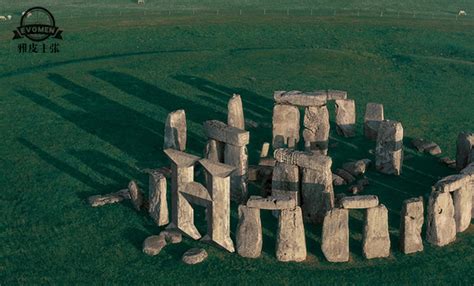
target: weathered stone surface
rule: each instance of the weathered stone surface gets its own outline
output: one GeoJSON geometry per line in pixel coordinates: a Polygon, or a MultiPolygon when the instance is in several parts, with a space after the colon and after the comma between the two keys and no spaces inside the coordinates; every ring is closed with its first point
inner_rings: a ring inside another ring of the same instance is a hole
{"type": "Polygon", "coordinates": [[[427,219],[426,240],[433,245],[442,246],[446,245],[452,242],[456,239],[456,223],[454,217],[454,205],[450,193],[437,192],[435,191],[431,193],[427,209],[427,219]]]}
{"type": "Polygon", "coordinates": [[[348,172],[342,169],[336,169],[336,171],[334,173],[339,176],[345,180],[345,182],[350,184],[354,182],[355,180],[355,178],[348,172]]]}
{"type": "Polygon", "coordinates": [[[141,191],[139,190],[138,186],[135,181],[133,181],[133,180],[129,183],[128,188],[133,206],[136,210],[140,210],[143,204],[143,195],[141,191]]]}
{"type": "Polygon", "coordinates": [[[294,209],[289,209],[281,210],[279,217],[276,245],[276,254],[277,260],[286,262],[289,261],[295,261],[297,262],[305,260],[307,255],[306,246],[305,235],[301,207],[297,207],[294,209]]]}
{"type": "Polygon", "coordinates": [[[470,132],[461,132],[458,136],[457,141],[456,162],[456,166],[458,170],[460,170],[464,168],[470,163],[474,160],[473,156],[474,140],[474,133],[470,132]]]}
{"type": "Polygon", "coordinates": [[[203,249],[196,248],[192,248],[184,253],[182,259],[183,263],[191,265],[196,264],[203,262],[208,256],[207,252],[203,249]]]}
{"type": "Polygon", "coordinates": [[[472,201],[472,188],[467,183],[465,186],[453,192],[454,215],[456,224],[456,231],[461,232],[465,231],[469,226],[471,221],[472,201]]]}
{"type": "Polygon", "coordinates": [[[469,175],[470,177],[470,186],[467,187],[470,188],[470,189],[472,193],[472,203],[471,218],[474,218],[474,162],[472,163],[471,163],[465,168],[461,170],[461,174],[469,175]]]}
{"type": "Polygon", "coordinates": [[[381,205],[367,209],[366,219],[365,221],[363,237],[363,255],[368,259],[384,257],[388,257],[390,254],[390,240],[388,226],[388,210],[382,203],[381,205]]]}
{"type": "Polygon", "coordinates": [[[283,196],[279,197],[272,197],[274,196],[264,198],[259,196],[250,196],[250,197],[247,202],[247,207],[251,208],[255,208],[269,210],[274,210],[291,209],[295,207],[296,206],[296,202],[293,198],[283,196]]]}
{"type": "Polygon", "coordinates": [[[329,120],[329,113],[325,104],[321,106],[310,106],[305,108],[304,119],[304,127],[303,136],[305,143],[305,147],[306,151],[313,151],[318,152],[324,155],[327,155],[329,136],[330,127],[329,120]]]}
{"type": "Polygon", "coordinates": [[[341,199],[341,206],[346,209],[366,209],[376,207],[379,203],[378,197],[374,195],[363,195],[359,196],[347,196],[341,199]]]}
{"type": "Polygon", "coordinates": [[[351,137],[355,136],[355,124],[356,120],[355,101],[351,99],[344,99],[335,101],[336,109],[336,129],[337,133],[345,137],[351,137]]]}
{"type": "Polygon", "coordinates": [[[384,120],[384,111],[383,106],[382,104],[374,103],[368,103],[366,106],[366,110],[364,120],[364,131],[365,137],[371,140],[376,140],[377,138],[377,134],[380,123],[380,122],[384,120]]]}
{"type": "Polygon", "coordinates": [[[331,165],[329,164],[315,170],[306,168],[302,168],[301,196],[303,213],[305,221],[313,223],[322,223],[326,212],[334,207],[334,194],[332,182],[332,178],[331,165]]]}
{"type": "Polygon", "coordinates": [[[154,235],[145,239],[143,243],[143,252],[148,255],[153,256],[158,255],[161,251],[166,245],[166,241],[164,236],[160,235],[154,235]]]}
{"type": "Polygon", "coordinates": [[[427,152],[431,154],[432,155],[438,155],[442,153],[441,149],[436,143],[422,139],[413,139],[411,143],[419,152],[427,152]]]}
{"type": "Polygon", "coordinates": [[[268,156],[270,145],[268,142],[264,142],[266,143],[263,143],[260,155],[260,158],[264,158],[268,156]]]}
{"type": "Polygon", "coordinates": [[[256,258],[261,255],[263,239],[262,241],[262,227],[260,215],[260,210],[256,208],[250,208],[244,205],[239,205],[238,209],[239,221],[237,228],[236,239],[236,244],[237,252],[240,256],[250,258],[256,258]]]}
{"type": "Polygon", "coordinates": [[[358,176],[364,174],[368,168],[369,164],[370,166],[371,160],[369,159],[362,159],[364,160],[360,160],[352,162],[344,163],[343,165],[343,169],[350,173],[350,174],[354,176],[358,176]]]}
{"type": "Polygon", "coordinates": [[[389,174],[400,175],[401,173],[403,161],[403,128],[400,122],[385,120],[381,122],[378,132],[375,155],[375,161],[376,169],[382,173],[389,174]]]}
{"type": "Polygon", "coordinates": [[[237,146],[246,146],[249,142],[250,136],[249,132],[235,127],[229,126],[222,122],[217,120],[210,120],[204,122],[204,129],[205,133],[208,138],[212,139],[237,146]]]}
{"type": "Polygon", "coordinates": [[[233,94],[232,98],[228,101],[228,122],[227,120],[228,125],[237,128],[241,129],[245,129],[245,124],[243,108],[242,103],[241,96],[236,94],[233,94]]]}
{"type": "Polygon", "coordinates": [[[333,184],[334,186],[338,186],[345,185],[346,183],[346,181],[341,177],[340,176],[333,173],[332,175],[333,179],[333,184]]]}
{"type": "Polygon", "coordinates": [[[158,226],[162,226],[169,223],[169,214],[167,200],[167,184],[165,176],[160,172],[156,171],[150,173],[149,178],[149,206],[148,210],[150,215],[158,226]]]}
{"type": "Polygon", "coordinates": [[[470,176],[465,174],[457,174],[455,175],[451,175],[443,178],[437,182],[434,186],[435,190],[441,192],[453,192],[459,189],[466,187],[470,182],[470,176]]]}
{"type": "Polygon", "coordinates": [[[165,125],[165,132],[163,149],[167,149],[170,148],[175,149],[183,152],[186,148],[187,132],[185,110],[178,110],[173,112],[169,113],[165,125]]]}
{"type": "Polygon", "coordinates": [[[207,189],[201,183],[195,182],[189,182],[185,187],[184,189],[179,192],[192,204],[207,207],[212,203],[212,199],[207,189]]]}
{"type": "Polygon", "coordinates": [[[90,196],[88,199],[89,204],[93,207],[97,207],[102,206],[107,204],[111,204],[120,202],[125,199],[130,199],[130,193],[128,189],[124,189],[110,194],[102,195],[98,195],[90,196]]]}
{"type": "Polygon", "coordinates": [[[400,217],[400,245],[399,243],[400,249],[403,253],[408,254],[423,251],[423,244],[421,234],[424,219],[424,215],[423,198],[421,197],[409,199],[404,201],[400,217]]]}
{"type": "Polygon", "coordinates": [[[334,100],[347,99],[347,91],[335,90],[327,90],[327,100],[334,100]]]}
{"type": "Polygon", "coordinates": [[[213,139],[209,139],[206,145],[205,152],[205,158],[206,158],[214,162],[218,162],[223,163],[224,161],[224,150],[225,144],[222,142],[213,139]]]}
{"type": "Polygon", "coordinates": [[[321,106],[326,104],[327,94],[325,91],[306,92],[296,91],[274,91],[274,99],[276,103],[282,104],[286,104],[298,106],[321,106]]]}
{"type": "Polygon", "coordinates": [[[316,170],[326,170],[331,167],[332,163],[332,159],[330,157],[317,154],[313,154],[312,152],[306,152],[291,150],[292,149],[279,148],[274,151],[274,157],[276,161],[283,163],[289,164],[296,165],[300,167],[305,168],[316,170]]]}
{"type": "Polygon", "coordinates": [[[323,224],[322,235],[322,251],[327,260],[331,262],[347,262],[349,259],[349,211],[345,209],[334,208],[326,213],[323,224]]]}
{"type": "Polygon", "coordinates": [[[272,144],[274,149],[278,148],[291,147],[288,145],[293,145],[299,141],[300,135],[299,133],[300,129],[300,112],[296,106],[289,105],[275,104],[273,111],[273,117],[272,121],[273,125],[272,133],[273,131],[273,135],[272,144]]]}
{"type": "Polygon", "coordinates": [[[230,144],[226,144],[224,154],[224,163],[235,167],[235,171],[231,175],[231,201],[242,202],[248,197],[247,191],[247,187],[248,157],[248,152],[245,146],[241,147],[232,145],[230,144]]]}
{"type": "Polygon", "coordinates": [[[272,158],[260,158],[259,162],[259,166],[265,166],[274,167],[276,163],[276,160],[272,158]]]}
{"type": "Polygon", "coordinates": [[[181,242],[182,240],[182,235],[180,232],[172,230],[165,230],[160,232],[160,236],[163,236],[165,239],[167,243],[176,244],[181,242]]]}
{"type": "Polygon", "coordinates": [[[277,162],[273,170],[272,177],[272,196],[277,197],[288,197],[293,199],[298,206],[300,204],[299,191],[299,170],[298,166],[277,162]]]}

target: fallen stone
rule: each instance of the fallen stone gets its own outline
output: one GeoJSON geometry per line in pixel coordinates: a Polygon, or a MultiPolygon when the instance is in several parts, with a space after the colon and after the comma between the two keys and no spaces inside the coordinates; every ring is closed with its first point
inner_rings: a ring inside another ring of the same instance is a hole
{"type": "Polygon", "coordinates": [[[346,171],[342,169],[336,169],[336,171],[334,173],[339,176],[345,180],[345,182],[350,184],[354,182],[355,180],[355,179],[351,174],[346,171]]]}
{"type": "Polygon", "coordinates": [[[419,152],[427,152],[431,154],[432,155],[438,155],[442,153],[441,149],[440,148],[436,143],[422,139],[413,139],[411,143],[419,152]]]}
{"type": "Polygon", "coordinates": [[[236,239],[236,244],[237,252],[240,256],[250,258],[256,258],[261,255],[263,239],[262,241],[262,227],[260,215],[260,210],[256,208],[250,208],[243,205],[239,205],[238,209],[239,221],[237,228],[236,239]]]}
{"type": "Polygon", "coordinates": [[[250,196],[250,197],[247,202],[247,207],[251,208],[255,208],[269,210],[279,210],[293,208],[296,206],[296,201],[293,199],[289,197],[283,197],[285,196],[277,197],[269,197],[265,198],[258,196],[250,196]]]}
{"type": "Polygon", "coordinates": [[[351,137],[355,136],[355,124],[356,120],[355,101],[351,99],[345,99],[341,100],[335,100],[336,110],[336,130],[338,134],[347,137],[351,137]]]}
{"type": "Polygon", "coordinates": [[[232,98],[228,101],[228,125],[239,129],[245,129],[245,124],[243,108],[242,103],[241,96],[236,94],[233,94],[232,98]]]}
{"type": "Polygon", "coordinates": [[[456,240],[456,223],[454,217],[454,205],[450,193],[437,192],[435,191],[431,193],[427,209],[427,219],[426,240],[430,243],[437,246],[444,246],[456,240]]]}
{"type": "Polygon", "coordinates": [[[132,180],[129,184],[128,187],[132,203],[135,209],[139,211],[141,208],[143,204],[143,200],[144,201],[142,192],[139,190],[138,186],[135,181],[132,180]]]}
{"type": "Polygon", "coordinates": [[[377,170],[382,173],[389,174],[400,175],[401,173],[403,162],[403,128],[400,122],[385,120],[381,122],[378,132],[375,155],[375,165],[377,170]]]}
{"type": "Polygon", "coordinates": [[[333,184],[334,186],[338,186],[345,185],[346,183],[346,181],[341,177],[340,176],[333,173],[332,175],[333,179],[333,184]]]}
{"type": "Polygon", "coordinates": [[[331,262],[345,262],[349,261],[349,212],[345,209],[334,208],[326,213],[323,224],[322,235],[322,251],[326,259],[331,262]]]}
{"type": "Polygon", "coordinates": [[[164,142],[163,149],[167,149],[170,148],[175,149],[183,152],[186,148],[187,132],[185,110],[178,110],[173,112],[169,113],[165,125],[165,129],[164,142]]]}
{"type": "Polygon", "coordinates": [[[359,196],[351,196],[349,197],[347,196],[341,199],[341,204],[343,208],[348,209],[366,209],[374,207],[376,207],[379,203],[378,197],[374,195],[363,195],[359,196]]]}
{"type": "Polygon", "coordinates": [[[160,235],[154,235],[145,239],[143,243],[143,252],[148,255],[153,256],[158,255],[161,251],[166,245],[166,241],[164,236],[160,235]]]}
{"type": "Polygon", "coordinates": [[[222,122],[217,120],[210,120],[204,122],[204,130],[207,137],[212,139],[237,146],[244,146],[248,144],[250,136],[248,131],[243,130],[235,127],[229,126],[222,122]]]}
{"type": "Polygon", "coordinates": [[[368,259],[386,257],[390,256],[390,240],[388,226],[388,211],[386,207],[382,204],[375,207],[369,208],[367,210],[366,218],[364,227],[363,240],[363,255],[368,259]]]}
{"type": "Polygon", "coordinates": [[[276,249],[276,257],[278,261],[288,262],[291,261],[299,262],[305,260],[307,255],[305,236],[305,232],[303,222],[301,207],[297,207],[293,209],[285,209],[280,212],[277,232],[276,249]]]}
{"type": "Polygon", "coordinates": [[[326,104],[327,94],[325,91],[306,92],[296,91],[274,91],[274,99],[276,103],[293,105],[306,107],[307,106],[321,106],[326,104]]]}
{"type": "Polygon", "coordinates": [[[299,170],[298,166],[277,162],[275,166],[272,173],[272,196],[277,197],[288,197],[296,201],[296,205],[300,205],[299,192],[299,170]]]}
{"type": "Polygon", "coordinates": [[[169,223],[169,213],[167,201],[167,184],[165,176],[160,172],[156,171],[149,174],[149,205],[148,210],[150,215],[158,226],[162,226],[169,223]]]}
{"type": "Polygon", "coordinates": [[[305,152],[292,150],[290,149],[280,148],[275,150],[274,155],[275,160],[279,162],[289,164],[296,165],[300,167],[305,168],[316,170],[326,170],[331,167],[332,163],[332,159],[330,157],[316,154],[314,154],[311,152],[305,152]]]}
{"type": "Polygon", "coordinates": [[[334,207],[334,194],[332,182],[332,178],[331,165],[329,164],[315,170],[306,168],[302,168],[301,189],[301,197],[304,220],[311,223],[322,223],[324,218],[325,213],[334,207]]]}
{"type": "Polygon", "coordinates": [[[160,232],[160,236],[163,236],[165,239],[167,243],[176,244],[181,242],[182,240],[182,235],[180,232],[173,230],[165,230],[160,232]]]}
{"type": "Polygon", "coordinates": [[[366,106],[366,110],[364,120],[364,133],[365,137],[371,140],[375,140],[377,139],[377,135],[378,129],[380,125],[380,122],[384,120],[384,111],[383,106],[382,104],[374,103],[368,103],[366,106]]]}
{"type": "Polygon", "coordinates": [[[93,207],[97,207],[102,206],[107,204],[111,204],[120,202],[125,199],[130,199],[130,194],[127,188],[114,193],[103,195],[98,195],[90,196],[88,199],[89,204],[93,207]]]}
{"type": "Polygon", "coordinates": [[[446,165],[451,165],[456,163],[456,161],[452,159],[451,159],[448,157],[443,157],[439,159],[439,163],[440,162],[446,165]]]}
{"type": "Polygon", "coordinates": [[[357,195],[363,192],[364,188],[364,186],[362,185],[357,184],[350,186],[348,189],[349,192],[354,195],[357,195]]]}
{"type": "Polygon", "coordinates": [[[186,264],[191,265],[200,263],[204,261],[208,256],[207,252],[203,249],[196,248],[192,248],[184,253],[182,259],[182,261],[186,264]]]}
{"type": "Polygon", "coordinates": [[[371,160],[367,159],[362,159],[364,160],[360,160],[353,162],[344,163],[343,165],[343,169],[350,173],[350,174],[354,176],[358,176],[365,173],[369,166],[371,162],[371,160]]]}
{"type": "Polygon", "coordinates": [[[257,128],[261,125],[257,122],[249,119],[245,119],[245,127],[248,128],[257,128]]]}
{"type": "Polygon", "coordinates": [[[464,168],[470,163],[474,160],[473,155],[474,151],[472,150],[474,147],[474,133],[470,132],[461,132],[458,136],[457,141],[456,160],[456,164],[457,170],[460,170],[464,168]]]}
{"type": "Polygon", "coordinates": [[[403,253],[408,254],[423,251],[423,244],[421,234],[424,219],[424,215],[423,198],[421,197],[409,199],[404,201],[400,217],[400,249],[403,253]]]}
{"type": "Polygon", "coordinates": [[[273,119],[272,117],[273,129],[272,128],[273,137],[272,142],[273,148],[281,148],[290,147],[299,141],[300,135],[299,136],[300,128],[300,112],[296,106],[289,105],[275,104],[273,111],[273,119]]]}
{"type": "Polygon", "coordinates": [[[329,136],[330,127],[329,120],[329,113],[325,104],[321,106],[310,106],[305,108],[304,121],[304,127],[303,136],[305,143],[305,147],[306,151],[313,151],[318,152],[324,155],[327,155],[329,136]]]}

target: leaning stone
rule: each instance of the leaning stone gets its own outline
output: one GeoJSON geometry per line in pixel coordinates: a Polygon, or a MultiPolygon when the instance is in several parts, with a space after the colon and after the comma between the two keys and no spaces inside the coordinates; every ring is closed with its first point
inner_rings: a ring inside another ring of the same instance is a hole
{"type": "Polygon", "coordinates": [[[260,210],[256,208],[250,208],[243,205],[239,205],[238,209],[239,221],[237,228],[236,239],[236,244],[237,252],[240,256],[250,258],[256,258],[261,255],[262,247],[262,227],[260,215],[260,210]]]}
{"type": "Polygon", "coordinates": [[[437,246],[444,246],[456,240],[456,223],[454,217],[454,205],[450,193],[444,193],[433,191],[430,196],[427,211],[427,219],[426,240],[430,243],[437,246]]]}
{"type": "Polygon", "coordinates": [[[154,235],[145,239],[144,243],[143,244],[143,252],[148,255],[153,256],[158,255],[161,251],[166,245],[166,241],[164,236],[162,235],[154,235]]]}
{"type": "Polygon", "coordinates": [[[164,230],[160,232],[160,236],[163,236],[165,239],[167,243],[176,244],[181,242],[182,240],[182,234],[179,232],[175,230],[164,230]]]}
{"type": "Polygon", "coordinates": [[[138,186],[135,181],[132,180],[129,184],[128,187],[128,189],[130,193],[131,200],[133,205],[136,210],[140,210],[143,204],[143,195],[141,191],[139,190],[138,186]]]}
{"type": "Polygon", "coordinates": [[[182,261],[186,264],[191,265],[200,263],[204,261],[208,256],[207,252],[203,249],[196,248],[192,248],[184,253],[182,259],[182,261]]]}
{"type": "Polygon", "coordinates": [[[332,182],[332,177],[331,166],[329,163],[328,165],[322,166],[316,170],[306,168],[302,168],[301,191],[301,197],[303,213],[305,221],[313,223],[322,223],[325,213],[334,207],[334,194],[332,182]]]}
{"type": "Polygon", "coordinates": [[[336,108],[336,129],[337,133],[346,137],[351,137],[355,136],[355,124],[356,120],[355,101],[351,99],[346,99],[342,100],[335,100],[336,108]]]}
{"type": "Polygon", "coordinates": [[[316,170],[326,170],[331,167],[332,161],[330,157],[321,155],[315,154],[311,152],[305,152],[292,150],[290,149],[280,148],[275,150],[274,155],[275,160],[279,162],[289,164],[296,165],[300,167],[305,168],[316,170]]]}
{"type": "Polygon", "coordinates": [[[354,182],[355,180],[355,179],[351,174],[346,171],[342,169],[336,169],[335,174],[341,177],[345,180],[345,182],[350,184],[354,182]]]}
{"type": "Polygon", "coordinates": [[[274,99],[276,103],[282,104],[286,104],[305,107],[308,106],[321,106],[326,104],[327,93],[324,91],[307,92],[295,91],[274,91],[274,99]]]}
{"type": "Polygon", "coordinates": [[[423,198],[421,197],[409,199],[404,201],[400,217],[400,249],[403,253],[408,254],[416,252],[423,251],[423,244],[421,234],[424,219],[424,215],[423,198]]]}
{"type": "Polygon", "coordinates": [[[300,201],[299,196],[299,170],[298,166],[282,163],[278,162],[275,166],[273,170],[272,177],[272,196],[279,197],[283,196],[288,197],[294,199],[298,206],[300,201]]]}
{"type": "Polygon", "coordinates": [[[163,149],[167,149],[170,148],[175,149],[183,152],[186,148],[186,142],[187,132],[185,110],[178,110],[173,112],[169,113],[165,125],[165,132],[163,149]]]}
{"type": "Polygon", "coordinates": [[[465,186],[453,192],[453,197],[454,211],[455,209],[454,215],[456,223],[456,231],[461,232],[465,231],[469,226],[471,221],[472,201],[472,189],[468,182],[465,186]]]}
{"type": "Polygon", "coordinates": [[[330,127],[329,120],[329,113],[326,104],[322,106],[310,106],[305,108],[304,119],[304,127],[303,136],[305,143],[305,147],[306,151],[316,151],[324,155],[327,155],[329,136],[330,127]]]}
{"type": "Polygon", "coordinates": [[[228,105],[228,125],[237,128],[241,129],[245,129],[245,123],[243,110],[242,101],[240,95],[234,94],[233,94],[232,98],[229,100],[228,105]]]}
{"type": "Polygon", "coordinates": [[[289,197],[273,197],[273,196],[265,198],[258,196],[250,196],[250,197],[247,202],[247,207],[251,208],[255,208],[269,210],[278,210],[294,208],[296,205],[296,201],[293,199],[289,197]]]}
{"type": "Polygon", "coordinates": [[[349,211],[345,209],[334,208],[326,213],[323,224],[322,235],[322,251],[327,260],[331,262],[347,262],[349,259],[349,211]]]}
{"type": "Polygon", "coordinates": [[[403,128],[400,122],[385,120],[381,122],[378,133],[375,155],[375,161],[376,169],[382,173],[389,174],[400,175],[403,162],[403,128]]]}
{"type": "Polygon", "coordinates": [[[371,140],[376,140],[377,136],[378,129],[380,125],[380,122],[384,120],[384,111],[383,106],[382,104],[374,103],[368,103],[366,106],[366,110],[364,120],[364,133],[365,137],[371,140]]]}
{"type": "Polygon", "coordinates": [[[250,136],[248,131],[243,130],[235,127],[229,126],[222,122],[217,120],[210,120],[204,122],[204,130],[207,137],[212,139],[237,146],[244,146],[248,144],[250,136]]]}
{"type": "Polygon", "coordinates": [[[374,195],[363,195],[361,196],[355,196],[345,197],[341,199],[341,204],[343,208],[348,209],[366,209],[374,207],[376,207],[379,203],[378,197],[374,195]]]}
{"type": "Polygon", "coordinates": [[[363,237],[363,252],[364,256],[368,259],[386,257],[390,256],[390,240],[388,226],[388,210],[382,203],[381,205],[367,209],[366,219],[365,221],[363,237]]]}
{"type": "Polygon", "coordinates": [[[367,159],[363,159],[365,160],[360,160],[353,162],[344,163],[343,165],[343,169],[350,173],[350,174],[354,176],[358,176],[365,173],[368,168],[368,167],[371,162],[371,160],[367,159]]]}
{"type": "Polygon", "coordinates": [[[161,172],[154,172],[150,173],[149,180],[149,205],[148,210],[150,215],[158,226],[162,226],[169,223],[169,214],[167,200],[167,184],[166,179],[161,172]]]}
{"type": "Polygon", "coordinates": [[[127,188],[126,190],[121,190],[117,192],[109,194],[103,195],[95,195],[88,198],[88,200],[89,204],[93,207],[97,207],[102,206],[107,204],[111,204],[120,202],[125,199],[130,199],[130,194],[127,188]]]}
{"type": "Polygon", "coordinates": [[[346,183],[346,181],[341,177],[340,176],[333,173],[332,175],[333,179],[333,184],[334,186],[338,186],[345,185],[346,183]]]}
{"type": "Polygon", "coordinates": [[[458,170],[460,170],[464,168],[470,163],[474,160],[473,156],[474,140],[474,133],[470,132],[463,132],[458,135],[457,141],[456,160],[456,166],[458,170]]]}
{"type": "Polygon", "coordinates": [[[278,225],[276,245],[276,256],[277,260],[285,262],[292,261],[299,262],[305,260],[307,255],[305,236],[305,231],[302,216],[302,212],[300,206],[293,209],[285,209],[280,212],[278,225]]]}
{"type": "Polygon", "coordinates": [[[205,152],[205,158],[210,160],[214,162],[218,162],[223,163],[224,161],[224,148],[225,144],[216,140],[210,139],[209,139],[206,145],[205,152]]]}
{"type": "Polygon", "coordinates": [[[272,144],[274,149],[278,148],[291,147],[288,145],[293,145],[295,140],[299,142],[300,134],[299,136],[300,126],[300,112],[296,106],[289,105],[275,104],[273,111],[273,119],[272,117],[273,127],[272,131],[273,133],[273,137],[272,144]]]}

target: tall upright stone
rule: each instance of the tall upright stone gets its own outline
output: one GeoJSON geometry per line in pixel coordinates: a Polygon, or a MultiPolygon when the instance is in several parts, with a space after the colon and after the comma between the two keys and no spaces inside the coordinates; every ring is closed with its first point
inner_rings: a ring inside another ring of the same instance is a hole
{"type": "Polygon", "coordinates": [[[383,106],[382,104],[374,103],[367,103],[366,108],[366,110],[364,120],[364,134],[367,139],[374,140],[374,142],[377,138],[378,129],[382,120],[384,120],[384,111],[383,106]]]}
{"type": "Polygon", "coordinates": [[[288,147],[298,142],[300,137],[299,130],[300,132],[300,113],[297,107],[292,105],[280,104],[275,104],[273,111],[273,117],[272,121],[273,127],[273,136],[272,145],[274,149],[288,147]]]}
{"type": "Polygon", "coordinates": [[[305,232],[303,222],[301,207],[297,207],[293,209],[284,209],[280,212],[278,225],[276,247],[276,256],[277,260],[285,262],[292,261],[299,262],[305,260],[307,255],[305,236],[305,232]]]}
{"type": "Polygon", "coordinates": [[[171,148],[176,150],[183,151],[186,149],[187,132],[185,110],[178,110],[173,112],[169,113],[165,124],[165,129],[164,142],[163,149],[171,148]]]}
{"type": "Polygon", "coordinates": [[[400,237],[400,249],[403,253],[408,254],[423,251],[423,244],[421,234],[424,218],[424,214],[423,199],[421,196],[416,198],[412,198],[404,201],[400,217],[400,231],[399,229],[400,237]]]}
{"type": "Polygon", "coordinates": [[[324,218],[322,233],[322,251],[326,259],[331,262],[345,262],[349,261],[349,211],[346,209],[334,208],[327,212],[324,218]]]}
{"type": "Polygon", "coordinates": [[[305,149],[308,151],[315,151],[320,153],[324,155],[327,155],[329,136],[330,127],[329,120],[329,114],[326,104],[321,106],[310,106],[305,108],[304,121],[304,127],[303,136],[305,143],[305,149]]]}
{"type": "Polygon", "coordinates": [[[172,205],[172,218],[170,223],[167,228],[170,229],[178,229],[187,235],[194,239],[198,239],[202,237],[194,224],[194,211],[191,205],[181,192],[184,192],[187,184],[194,181],[194,165],[200,158],[183,152],[172,149],[166,149],[164,151],[171,161],[172,177],[171,197],[172,205]]]}
{"type": "Polygon", "coordinates": [[[298,206],[300,201],[299,190],[299,170],[298,166],[284,163],[277,162],[273,169],[272,178],[272,196],[276,197],[283,196],[288,196],[296,201],[298,206]]]}
{"type": "Polygon", "coordinates": [[[470,225],[471,221],[472,203],[472,189],[467,184],[459,189],[453,192],[453,203],[455,211],[455,215],[456,229],[457,232],[462,232],[466,230],[470,225]]]}
{"type": "Polygon", "coordinates": [[[239,203],[245,201],[248,196],[248,152],[246,146],[236,146],[226,143],[224,150],[224,163],[235,167],[235,171],[231,174],[231,200],[239,203]]]}
{"type": "Polygon", "coordinates": [[[465,168],[461,170],[461,174],[462,174],[466,175],[470,177],[470,183],[468,186],[468,187],[471,191],[472,195],[471,205],[471,218],[474,218],[474,162],[472,162],[465,168]]]}
{"type": "Polygon", "coordinates": [[[367,209],[367,211],[364,228],[363,239],[363,255],[368,259],[386,257],[390,256],[390,240],[388,228],[388,211],[386,207],[382,204],[372,208],[367,209]]]}
{"type": "Polygon", "coordinates": [[[456,225],[454,217],[454,205],[450,193],[444,192],[433,191],[430,196],[427,211],[427,219],[426,240],[430,243],[437,246],[444,246],[456,240],[456,225]]]}
{"type": "Polygon", "coordinates": [[[456,167],[458,171],[466,167],[469,163],[474,162],[474,133],[470,132],[461,132],[458,136],[457,140],[456,163],[456,167]]]}
{"type": "Polygon", "coordinates": [[[245,123],[241,96],[237,94],[233,94],[232,98],[228,101],[228,125],[234,127],[241,129],[245,129],[245,123]]]}
{"type": "Polygon", "coordinates": [[[165,176],[160,172],[156,170],[152,170],[149,175],[149,213],[152,218],[158,226],[162,226],[169,223],[169,214],[167,200],[166,196],[167,192],[167,184],[165,176]]]}
{"type": "Polygon", "coordinates": [[[339,99],[335,100],[336,112],[336,129],[337,133],[345,137],[351,137],[355,136],[356,111],[355,108],[355,101],[351,99],[339,99]]]}
{"type": "Polygon", "coordinates": [[[383,120],[380,124],[377,137],[375,156],[375,165],[377,170],[382,173],[389,174],[400,175],[402,170],[403,160],[403,128],[400,122],[388,120],[383,120]]]}
{"type": "Polygon", "coordinates": [[[240,256],[250,258],[256,258],[261,255],[263,239],[262,241],[262,227],[260,215],[260,210],[257,208],[250,208],[244,205],[239,205],[238,210],[239,220],[237,228],[236,237],[236,244],[237,252],[240,256]]]}

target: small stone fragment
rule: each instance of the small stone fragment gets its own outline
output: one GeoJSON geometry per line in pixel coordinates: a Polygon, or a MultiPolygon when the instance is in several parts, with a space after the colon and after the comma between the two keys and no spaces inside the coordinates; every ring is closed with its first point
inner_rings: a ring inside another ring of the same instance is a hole
{"type": "Polygon", "coordinates": [[[451,165],[456,163],[456,161],[448,157],[443,157],[439,159],[439,163],[440,162],[446,165],[451,165]]]}
{"type": "Polygon", "coordinates": [[[191,265],[200,263],[204,261],[208,256],[207,252],[203,249],[196,248],[192,248],[184,253],[182,259],[182,261],[186,264],[191,265]]]}
{"type": "Polygon", "coordinates": [[[139,190],[138,186],[135,181],[132,180],[129,184],[128,186],[128,190],[129,190],[132,203],[135,209],[139,211],[141,208],[143,204],[143,195],[141,191],[139,190]]]}
{"type": "Polygon", "coordinates": [[[176,150],[183,151],[186,149],[186,141],[187,135],[186,118],[185,111],[181,109],[170,113],[167,118],[165,125],[165,132],[163,149],[171,148],[176,150]]]}
{"type": "Polygon", "coordinates": [[[148,255],[153,256],[158,255],[161,251],[166,245],[166,241],[164,236],[162,235],[154,235],[145,239],[144,243],[143,244],[143,252],[148,255]]]}
{"type": "Polygon", "coordinates": [[[350,174],[354,176],[358,176],[365,173],[368,168],[368,167],[371,162],[371,160],[367,159],[362,159],[364,160],[360,160],[353,162],[344,163],[343,165],[343,169],[350,173],[350,174]]]}
{"type": "Polygon", "coordinates": [[[351,137],[355,136],[355,124],[356,120],[355,101],[351,99],[346,99],[342,100],[335,100],[336,110],[336,130],[338,134],[347,137],[351,137]]]}
{"type": "Polygon", "coordinates": [[[336,169],[335,174],[341,177],[345,180],[345,182],[350,184],[354,182],[355,180],[355,179],[351,174],[346,171],[342,169],[336,169]]]}
{"type": "Polygon", "coordinates": [[[333,173],[332,175],[333,179],[333,184],[334,186],[338,186],[345,185],[346,183],[346,181],[341,177],[340,176],[333,173]]]}
{"type": "Polygon", "coordinates": [[[260,158],[264,158],[268,156],[270,145],[268,142],[264,142],[266,143],[263,143],[260,155],[260,158]]]}
{"type": "Polygon", "coordinates": [[[176,244],[181,242],[182,240],[182,234],[179,232],[175,230],[165,230],[160,232],[160,236],[163,236],[165,239],[167,243],[176,244]]]}
{"type": "Polygon", "coordinates": [[[256,208],[250,208],[243,205],[239,205],[238,211],[239,217],[239,222],[237,227],[236,240],[236,246],[237,252],[240,256],[250,258],[256,258],[260,256],[262,249],[262,228],[260,214],[260,210],[256,208]]]}
{"type": "Polygon", "coordinates": [[[343,208],[348,209],[365,209],[375,207],[379,204],[378,197],[374,195],[363,195],[361,196],[351,196],[347,197],[347,196],[341,199],[341,204],[343,208]]]}
{"type": "Polygon", "coordinates": [[[388,211],[386,207],[382,204],[375,207],[369,208],[367,210],[366,218],[364,227],[363,240],[363,252],[364,256],[368,259],[386,257],[390,256],[390,240],[388,226],[388,211]]]}

